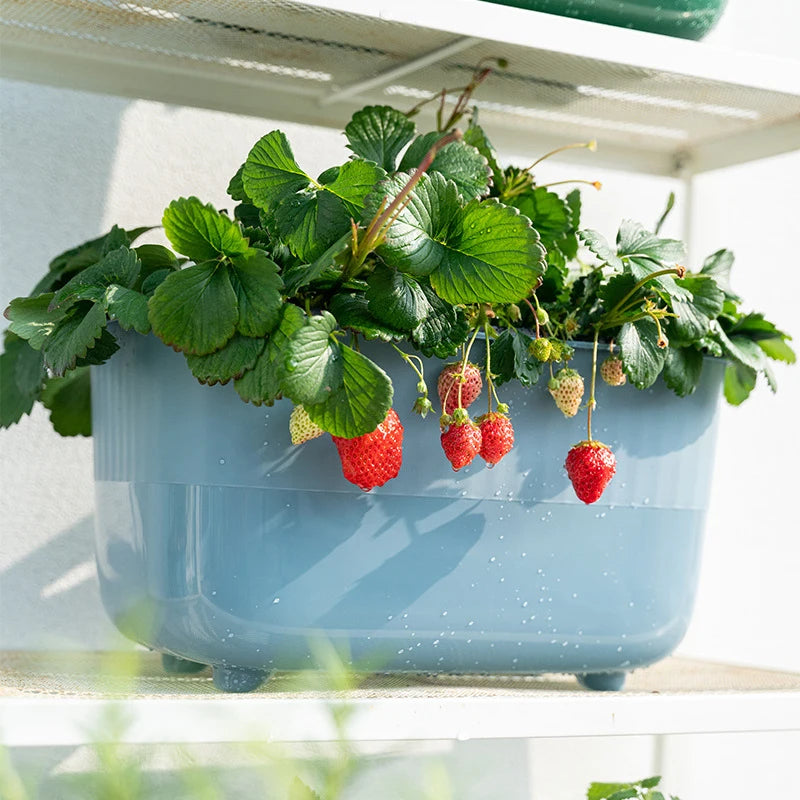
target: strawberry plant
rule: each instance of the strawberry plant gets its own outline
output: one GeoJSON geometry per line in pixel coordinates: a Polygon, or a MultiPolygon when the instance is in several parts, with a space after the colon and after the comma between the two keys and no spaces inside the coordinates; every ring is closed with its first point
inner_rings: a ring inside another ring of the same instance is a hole
{"type": "MultiPolygon", "coordinates": [[[[548,391],[567,418],[587,409],[587,438],[575,448],[591,456],[611,452],[591,437],[599,343],[613,342],[617,352],[600,369],[606,383],[645,389],[660,379],[681,397],[694,392],[707,355],[729,360],[723,388],[729,403],[740,404],[751,392],[760,373],[775,390],[769,359],[794,362],[788,336],[760,314],[745,312],[729,281],[734,255],[721,249],[693,271],[686,268],[684,244],[624,220],[613,244],[580,224],[581,198],[577,187],[562,197],[535,179],[539,159],[525,168],[502,166],[470,103],[471,94],[491,71],[480,67],[448,115],[443,91],[434,131],[418,132],[414,118],[419,106],[406,113],[388,106],[370,106],[355,113],[344,131],[352,157],[313,178],[300,166],[284,133],[274,130],[257,141],[228,186],[233,211],[221,211],[193,196],[176,199],[165,210],[161,224],[171,247],[136,242],[149,228],[112,231],[57,256],[29,295],[12,300],[5,313],[9,323],[0,364],[0,425],[9,427],[41,401],[62,435],[91,433],[89,367],[104,364],[119,348],[114,328],[154,336],[185,356],[186,366],[201,384],[230,384],[244,402],[267,406],[282,398],[301,409],[292,418],[292,440],[298,444],[325,432],[335,438],[347,477],[366,491],[398,474],[402,430],[395,427],[392,381],[384,370],[359,351],[361,340],[380,340],[411,368],[420,394],[414,408],[423,416],[433,408],[424,374],[425,358],[455,359],[438,378],[441,442],[456,470],[480,454],[493,466],[514,444],[514,429],[497,389],[512,379],[535,391],[548,391]],[[569,365],[575,340],[594,343],[592,373],[584,377],[569,365]],[[488,408],[475,425],[466,410],[485,389],[488,408]],[[480,335],[487,344],[483,364],[469,362],[473,344],[480,335]],[[391,428],[390,443],[381,441],[383,426],[391,428]]],[[[595,484],[585,497],[600,497],[595,484]]],[[[518,444],[529,432],[517,429],[518,444]]]]}

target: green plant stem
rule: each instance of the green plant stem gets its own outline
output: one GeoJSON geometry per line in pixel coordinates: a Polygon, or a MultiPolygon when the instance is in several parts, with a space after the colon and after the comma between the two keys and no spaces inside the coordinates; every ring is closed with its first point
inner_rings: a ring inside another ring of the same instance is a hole
{"type": "MultiPolygon", "coordinates": [[[[618,312],[625,303],[640,289],[647,283],[655,278],[666,275],[675,274],[680,274],[681,269],[676,267],[662,270],[652,273],[646,277],[637,282],[631,290],[622,297],[620,301],[602,317],[604,319],[618,312]]],[[[604,323],[604,328],[609,326],[604,323]]]]}
{"type": "Polygon", "coordinates": [[[415,373],[420,380],[424,380],[424,375],[422,370],[417,368],[417,367],[414,363],[413,359],[417,359],[422,367],[422,360],[417,356],[413,356],[408,354],[403,351],[392,342],[391,345],[395,350],[415,373]]]}
{"type": "Polygon", "coordinates": [[[488,402],[488,413],[491,414],[492,410],[492,404],[493,384],[491,370],[491,352],[489,328],[489,324],[488,320],[484,320],[484,330],[486,341],[486,374],[488,402]]]}
{"type": "Polygon", "coordinates": [[[352,257],[351,262],[342,274],[342,282],[353,279],[359,274],[368,255],[379,245],[388,229],[410,200],[411,193],[424,174],[430,167],[439,151],[448,144],[462,139],[463,135],[460,130],[454,130],[440,139],[430,148],[412,176],[391,203],[384,209],[379,211],[368,226],[352,257]]]}
{"type": "Polygon", "coordinates": [[[596,327],[594,336],[593,345],[592,365],[590,389],[590,395],[587,412],[587,431],[588,441],[592,442],[592,414],[595,403],[596,372],[597,362],[597,356],[599,333],[599,327],[596,327]]]}
{"type": "Polygon", "coordinates": [[[561,152],[571,149],[588,149],[593,151],[597,149],[596,141],[593,140],[589,142],[571,144],[562,146],[545,154],[540,157],[524,170],[524,172],[529,172],[535,168],[541,162],[561,152]]]}

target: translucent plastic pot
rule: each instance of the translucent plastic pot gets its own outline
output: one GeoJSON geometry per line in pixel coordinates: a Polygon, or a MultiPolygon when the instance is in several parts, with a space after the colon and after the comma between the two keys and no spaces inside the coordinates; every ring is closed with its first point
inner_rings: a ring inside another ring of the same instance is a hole
{"type": "MultiPolygon", "coordinates": [[[[499,391],[510,406],[516,432],[516,447],[491,471],[481,460],[455,474],[441,451],[436,413],[424,421],[410,412],[417,379],[388,345],[368,345],[365,351],[389,372],[395,384],[395,406],[405,426],[404,463],[398,478],[366,494],[343,479],[334,443],[326,436],[293,448],[288,432],[289,401],[264,409],[243,403],[231,386],[201,387],[189,373],[183,358],[152,337],[122,334],[121,351],[92,374],[97,510],[97,556],[103,601],[112,619],[126,635],[166,654],[213,666],[218,686],[239,691],[253,688],[272,670],[312,666],[309,640],[318,635],[348,646],[355,664],[365,660],[380,670],[467,673],[573,672],[594,688],[619,688],[627,671],[660,660],[675,648],[687,628],[695,594],[700,548],[713,463],[716,413],[724,364],[707,358],[700,385],[692,398],[678,399],[660,383],[647,391],[599,384],[595,435],[615,449],[618,471],[600,501],[588,507],[576,499],[562,466],[569,447],[585,437],[585,414],[568,421],[555,407],[543,379],[532,390],[509,384],[499,391]]],[[[579,348],[573,364],[588,378],[591,352],[579,348]]],[[[431,359],[425,369],[432,390],[441,364],[431,359]]],[[[481,414],[485,393],[471,410],[481,414]]]]}

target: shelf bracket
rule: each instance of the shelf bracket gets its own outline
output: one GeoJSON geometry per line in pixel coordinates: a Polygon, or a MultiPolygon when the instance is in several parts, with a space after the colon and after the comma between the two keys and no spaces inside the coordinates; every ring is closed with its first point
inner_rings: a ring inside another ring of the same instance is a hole
{"type": "Polygon", "coordinates": [[[398,78],[439,62],[449,56],[462,51],[484,40],[477,37],[461,37],[444,46],[366,79],[349,84],[325,96],[319,101],[321,105],[325,106],[333,104],[372,89],[385,85],[398,78]]]}

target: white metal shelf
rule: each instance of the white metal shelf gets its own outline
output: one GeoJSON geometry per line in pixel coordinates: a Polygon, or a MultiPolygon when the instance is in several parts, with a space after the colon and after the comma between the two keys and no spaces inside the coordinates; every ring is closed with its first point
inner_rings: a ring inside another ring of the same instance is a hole
{"type": "Polygon", "coordinates": [[[55,654],[7,653],[0,658],[0,744],[11,746],[75,746],[103,738],[110,718],[125,721],[119,738],[126,743],[184,743],[252,741],[256,740],[322,742],[338,739],[331,712],[333,706],[349,705],[354,711],[348,719],[347,736],[352,741],[404,741],[769,731],[800,730],[800,675],[672,659],[631,675],[628,689],[619,693],[595,693],[582,690],[571,676],[506,677],[369,675],[348,696],[299,686],[297,676],[283,672],[249,695],[225,695],[214,690],[209,671],[195,676],[164,676],[157,655],[148,653],[112,659],[88,653],[55,654]]]}
{"type": "Polygon", "coordinates": [[[341,128],[356,108],[371,102],[392,102],[404,108],[444,86],[463,86],[475,64],[486,56],[507,57],[508,69],[493,76],[476,95],[483,121],[498,146],[507,151],[536,149],[579,139],[598,138],[602,164],[660,174],[698,172],[796,149],[800,140],[800,62],[729,51],[698,43],[471,0],[303,0],[148,0],[147,4],[117,0],[5,0],[0,15],[1,69],[4,76],[56,85],[341,128]]]}

